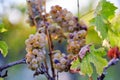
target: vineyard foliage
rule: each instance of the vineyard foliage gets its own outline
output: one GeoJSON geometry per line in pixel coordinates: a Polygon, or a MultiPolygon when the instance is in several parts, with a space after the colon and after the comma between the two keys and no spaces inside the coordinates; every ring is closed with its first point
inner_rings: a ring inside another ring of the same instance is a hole
{"type": "Polygon", "coordinates": [[[116,7],[111,3],[105,0],[101,0],[98,4],[94,12],[94,17],[89,21],[90,23],[90,25],[87,38],[88,39],[88,43],[91,43],[96,44],[94,43],[100,44],[100,47],[99,48],[95,48],[95,46],[91,46],[90,50],[91,51],[87,53],[87,54],[81,62],[79,59],[78,59],[73,62],[72,68],[75,69],[73,68],[78,69],[76,68],[80,67],[82,73],[79,74],[81,74],[91,76],[93,73],[93,68],[92,63],[96,69],[96,70],[99,76],[103,71],[103,69],[107,64],[107,60],[104,58],[102,57],[105,57],[106,53],[105,49],[107,48],[107,49],[111,47],[118,46],[120,46],[118,41],[120,32],[118,30],[120,30],[120,29],[118,29],[118,27],[120,28],[120,25],[114,21],[113,23],[113,20],[115,20],[115,10],[118,8],[116,7]],[[94,35],[93,37],[91,36],[94,35]],[[98,40],[93,40],[96,39],[98,40]],[[115,25],[116,24],[118,25],[115,25]]]}

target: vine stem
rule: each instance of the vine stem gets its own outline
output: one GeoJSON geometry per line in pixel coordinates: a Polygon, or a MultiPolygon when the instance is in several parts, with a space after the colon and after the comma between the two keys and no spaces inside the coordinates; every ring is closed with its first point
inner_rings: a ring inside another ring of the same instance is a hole
{"type": "Polygon", "coordinates": [[[2,75],[2,71],[13,66],[20,64],[26,64],[26,58],[23,58],[23,59],[13,62],[12,62],[0,67],[0,77],[6,77],[7,76],[7,72],[6,70],[5,74],[2,75]]]}
{"type": "Polygon", "coordinates": [[[52,75],[55,80],[55,71],[53,67],[52,55],[53,53],[52,54],[53,48],[53,44],[50,33],[49,34],[48,27],[46,25],[46,33],[48,40],[49,53],[51,66],[52,74],[52,75]]]}
{"type": "MultiPolygon", "coordinates": [[[[45,33],[48,39],[49,54],[50,60],[51,69],[52,71],[51,70],[52,74],[52,79],[50,80],[55,80],[55,71],[53,67],[52,57],[53,45],[52,41],[51,36],[49,33],[47,26],[48,28],[48,26],[46,22],[47,22],[46,15],[46,0],[28,0],[28,4],[29,8],[28,6],[29,10],[29,14],[33,19],[33,21],[37,29],[39,29],[41,24],[40,23],[43,19],[45,26],[44,24],[45,29],[45,33]],[[39,17],[39,19],[35,19],[37,18],[38,15],[39,17]]],[[[45,62],[45,67],[47,71],[47,74],[49,74],[48,69],[48,67],[46,59],[45,58],[44,64],[45,62]]]]}
{"type": "Polygon", "coordinates": [[[42,69],[42,70],[47,78],[49,79],[47,80],[54,80],[49,74],[47,70],[46,69],[46,65],[45,67],[43,63],[41,67],[42,69]]]}
{"type": "MultiPolygon", "coordinates": [[[[53,65],[52,57],[52,53],[54,49],[53,48],[53,44],[51,36],[48,30],[48,26],[46,22],[47,21],[46,16],[46,0],[42,0],[45,1],[43,3],[44,7],[43,11],[45,14],[43,17],[43,18],[45,25],[45,29],[48,40],[49,54],[51,67],[52,73],[52,78],[53,76],[52,80],[55,80],[55,71],[53,65]]],[[[47,68],[47,63],[45,63],[45,64],[47,68]]],[[[48,70],[47,71],[48,73],[48,70]]]]}
{"type": "MultiPolygon", "coordinates": [[[[42,3],[44,4],[42,4],[44,7],[42,12],[45,13],[45,16],[43,16],[43,20],[45,24],[46,20],[46,0],[42,0],[41,4],[42,3]]],[[[45,61],[44,59],[45,65],[47,72],[48,74],[48,69],[47,60],[45,56],[45,61]]],[[[39,6],[38,5],[38,7],[39,7],[39,6]]],[[[41,6],[41,8],[42,8],[42,7],[41,6]]],[[[40,10],[40,9],[39,8],[39,10],[40,10]]],[[[42,17],[42,14],[41,15],[42,17]]]]}
{"type": "Polygon", "coordinates": [[[109,61],[107,66],[105,67],[104,68],[102,74],[99,76],[98,76],[97,80],[104,80],[105,77],[107,72],[107,69],[114,65],[118,63],[119,59],[118,58],[114,58],[109,61]]]}

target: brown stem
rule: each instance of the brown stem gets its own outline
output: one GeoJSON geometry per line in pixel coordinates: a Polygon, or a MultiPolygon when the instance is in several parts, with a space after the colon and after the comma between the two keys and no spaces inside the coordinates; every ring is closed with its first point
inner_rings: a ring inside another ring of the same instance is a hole
{"type": "MultiPolygon", "coordinates": [[[[43,18],[44,24],[46,24],[47,19],[46,18],[46,0],[42,0],[41,2],[43,6],[40,8],[43,8],[42,13],[44,13],[44,15],[41,14],[42,18],[43,18]],[[44,9],[43,7],[44,5],[44,9]]],[[[48,71],[48,67],[46,59],[44,60],[46,69],[46,74],[49,75],[49,77],[50,77],[49,73],[48,71]]],[[[46,26],[48,25],[45,25],[45,27],[46,31],[47,30],[46,26]]],[[[52,78],[50,78],[48,78],[50,79],[52,78]]],[[[39,8],[39,10],[40,10],[40,9],[39,8]]]]}
{"type": "MultiPolygon", "coordinates": [[[[53,67],[52,57],[53,45],[52,41],[51,36],[49,33],[48,28],[47,29],[48,25],[45,23],[47,22],[46,15],[46,0],[28,0],[29,15],[31,17],[32,17],[34,23],[37,29],[40,27],[40,22],[41,20],[44,21],[46,34],[48,39],[49,52],[51,52],[49,54],[51,66],[52,74],[52,76],[55,80],[55,71],[53,67]],[[37,15],[38,17],[39,15],[40,19],[36,20],[37,15]]],[[[45,66],[48,74],[48,68],[46,60],[45,61],[45,66]]]]}
{"type": "Polygon", "coordinates": [[[51,66],[52,74],[53,78],[55,78],[55,71],[53,65],[52,57],[53,45],[50,33],[49,32],[47,26],[46,27],[46,33],[48,40],[49,53],[50,52],[49,54],[51,66]]]}

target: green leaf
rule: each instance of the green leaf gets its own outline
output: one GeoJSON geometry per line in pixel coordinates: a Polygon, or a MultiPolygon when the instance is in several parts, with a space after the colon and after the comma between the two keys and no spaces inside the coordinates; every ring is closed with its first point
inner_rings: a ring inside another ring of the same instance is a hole
{"type": "Polygon", "coordinates": [[[115,46],[116,46],[120,47],[120,40],[119,42],[120,38],[120,15],[117,15],[112,21],[111,31],[110,29],[108,32],[108,38],[110,45],[114,47],[115,46]]]}
{"type": "Polygon", "coordinates": [[[118,33],[110,31],[109,30],[108,35],[109,41],[112,47],[113,46],[119,46],[120,48],[120,40],[119,42],[120,38],[120,32],[118,33]]]}
{"type": "Polygon", "coordinates": [[[89,58],[88,56],[90,62],[93,63],[96,68],[97,73],[100,75],[102,73],[103,69],[107,64],[107,60],[102,57],[105,55],[105,50],[102,48],[96,49],[96,51],[92,45],[91,51],[92,50],[89,54],[89,58]]]}
{"type": "Polygon", "coordinates": [[[8,52],[8,48],[7,44],[3,41],[0,41],[0,50],[4,57],[6,57],[6,56],[8,52]]]}
{"type": "Polygon", "coordinates": [[[116,7],[111,3],[105,0],[100,1],[102,2],[102,8],[101,12],[102,16],[103,16],[107,19],[111,17],[112,16],[114,16],[115,10],[118,8],[116,7]]]}
{"type": "Polygon", "coordinates": [[[93,70],[89,60],[89,56],[86,56],[82,61],[80,64],[80,68],[82,73],[85,75],[87,74],[90,78],[91,74],[92,76],[93,70]]]}
{"type": "Polygon", "coordinates": [[[103,39],[107,37],[107,34],[108,34],[108,27],[109,25],[104,22],[104,19],[103,16],[100,15],[97,16],[90,21],[91,24],[92,24],[92,26],[96,26],[96,31],[99,32],[98,34],[102,38],[103,38],[103,39]],[[99,34],[100,33],[100,34],[99,34]]]}
{"type": "Polygon", "coordinates": [[[71,68],[74,69],[76,69],[81,66],[77,66],[81,63],[80,62],[78,58],[75,60],[74,61],[72,64],[71,68]]]}
{"type": "Polygon", "coordinates": [[[76,60],[78,61],[74,61],[71,67],[71,68],[75,68],[74,69],[78,67],[80,67],[81,73],[85,74],[83,75],[88,75],[90,77],[93,73],[92,63],[95,67],[96,69],[96,70],[99,75],[102,73],[104,68],[107,64],[107,60],[104,58],[103,57],[105,56],[105,52],[104,48],[95,49],[94,46],[91,46],[90,48],[90,52],[88,52],[86,56],[81,60],[83,61],[76,60]]]}
{"type": "Polygon", "coordinates": [[[108,34],[108,30],[110,26],[110,23],[108,19],[112,16],[114,16],[115,12],[115,11],[117,8],[111,3],[105,0],[101,0],[98,5],[95,11],[95,17],[94,18],[90,20],[90,22],[92,26],[96,26],[96,31],[99,33],[99,37],[100,35],[102,39],[103,39],[107,38],[108,34]]]}
{"type": "Polygon", "coordinates": [[[94,26],[90,26],[88,29],[88,30],[86,38],[86,43],[88,44],[92,43],[98,45],[102,43],[102,40],[98,35],[94,28],[94,26]],[[95,39],[92,38],[93,36],[94,38],[95,39]]]}
{"type": "Polygon", "coordinates": [[[5,28],[3,23],[1,23],[0,26],[0,31],[1,33],[7,31],[5,28]]]}
{"type": "Polygon", "coordinates": [[[94,52],[93,53],[99,54],[99,56],[104,57],[106,54],[105,49],[102,47],[101,47],[97,49],[96,50],[94,46],[91,46],[90,49],[90,53],[94,52]]]}

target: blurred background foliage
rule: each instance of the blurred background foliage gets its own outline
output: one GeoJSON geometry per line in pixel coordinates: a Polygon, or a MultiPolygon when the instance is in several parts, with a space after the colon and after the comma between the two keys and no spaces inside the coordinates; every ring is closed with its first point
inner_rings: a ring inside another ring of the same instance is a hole
{"type": "MultiPolygon", "coordinates": [[[[6,31],[2,33],[0,33],[0,40],[5,40],[8,45],[8,49],[9,47],[8,55],[4,58],[0,53],[0,66],[7,63],[18,60],[24,57],[26,53],[25,48],[25,44],[24,44],[26,39],[28,38],[29,34],[34,34],[36,30],[35,31],[35,27],[31,27],[26,23],[27,17],[27,7],[25,1],[26,0],[21,0],[21,2],[17,0],[0,0],[0,23],[3,23],[6,31]]],[[[8,78],[7,76],[4,80],[39,80],[45,80],[47,79],[43,76],[40,76],[33,78],[33,72],[27,68],[27,66],[23,64],[24,65],[18,65],[10,68],[8,72],[8,78]]],[[[80,20],[84,20],[84,21],[88,27],[90,25],[89,22],[89,21],[93,16],[93,10],[97,4],[98,0],[85,0],[83,1],[86,6],[81,6],[82,2],[82,0],[80,0],[80,20]]],[[[94,28],[95,27],[92,27],[88,28],[88,34],[86,38],[88,40],[86,40],[87,42],[85,43],[91,43],[91,42],[99,46],[102,42],[101,38],[100,38],[94,28]]],[[[119,69],[120,64],[114,66],[109,69],[106,77],[105,80],[119,80],[120,69],[119,69]]],[[[63,76],[64,78],[64,80],[87,80],[87,77],[81,76],[78,74],[70,74],[63,72],[64,73],[60,73],[60,77],[62,77],[62,78],[58,80],[63,80],[63,76]]],[[[119,33],[120,31],[120,20],[119,9],[116,16],[112,21],[114,23],[116,23],[112,25],[116,27],[113,28],[114,31],[118,31],[118,33],[116,32],[117,35],[120,35],[119,33]]],[[[112,40],[110,41],[114,43],[115,40],[120,40],[120,37],[119,37],[111,33],[109,33],[111,36],[108,37],[112,40]],[[109,37],[112,37],[113,36],[116,36],[116,38],[114,39],[109,37]]],[[[55,45],[61,45],[56,47],[60,49],[64,51],[65,51],[65,48],[63,46],[67,43],[59,44],[58,44],[55,42],[54,41],[55,45]]],[[[51,1],[55,2],[54,0],[48,0],[48,5],[51,1]]],[[[75,11],[71,11],[76,15],[77,15],[77,12],[75,11]]],[[[97,77],[96,73],[94,73],[93,77],[97,77]]],[[[77,4],[73,4],[76,5],[76,11],[77,9],[77,4]]],[[[120,2],[119,0],[118,0],[119,4],[120,2]]],[[[72,7],[71,5],[71,7],[69,6],[71,9],[72,7]]],[[[1,80],[2,80],[4,79],[0,79],[1,80]]],[[[67,5],[66,3],[65,5],[67,5]]],[[[118,44],[117,42],[116,44],[118,44]]],[[[120,42],[119,43],[120,45],[120,42]]]]}

